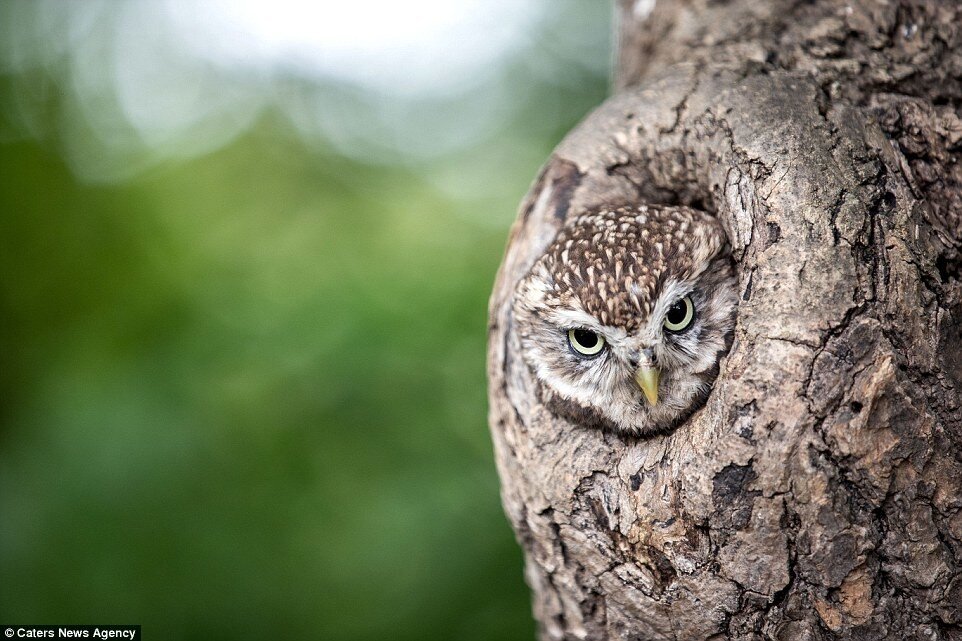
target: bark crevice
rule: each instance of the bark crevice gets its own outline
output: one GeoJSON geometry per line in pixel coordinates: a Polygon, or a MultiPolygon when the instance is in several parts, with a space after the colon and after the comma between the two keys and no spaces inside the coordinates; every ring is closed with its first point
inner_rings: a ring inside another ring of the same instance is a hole
{"type": "Polygon", "coordinates": [[[622,33],[617,93],[560,143],[522,205],[492,296],[488,369],[491,386],[491,422],[505,508],[522,544],[541,636],[546,639],[962,639],[962,162],[962,7],[938,2],[780,2],[660,0],[646,17],[621,1],[622,33]],[[718,216],[728,231],[736,261],[741,295],[734,341],[707,405],[671,434],[636,440],[583,428],[552,415],[538,397],[511,324],[513,287],[570,215],[601,205],[627,202],[694,206],[718,216]]]}

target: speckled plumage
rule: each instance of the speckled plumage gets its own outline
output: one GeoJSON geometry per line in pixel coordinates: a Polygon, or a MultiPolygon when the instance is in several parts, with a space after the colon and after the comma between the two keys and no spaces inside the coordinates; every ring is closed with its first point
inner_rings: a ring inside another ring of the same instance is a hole
{"type": "Polygon", "coordinates": [[[519,325],[523,356],[536,373],[547,407],[575,423],[645,435],[675,426],[705,402],[732,329],[736,302],[733,271],[724,230],[711,215],[684,207],[648,207],[607,208],[571,218],[517,288],[514,310],[519,325]],[[605,337],[606,349],[598,358],[582,358],[569,347],[567,331],[581,327],[605,337]],[[646,402],[633,376],[641,357],[652,361],[662,374],[657,404],[646,402]],[[662,323],[669,307],[686,296],[690,296],[697,314],[690,328],[676,334],[665,331],[662,323]]]}

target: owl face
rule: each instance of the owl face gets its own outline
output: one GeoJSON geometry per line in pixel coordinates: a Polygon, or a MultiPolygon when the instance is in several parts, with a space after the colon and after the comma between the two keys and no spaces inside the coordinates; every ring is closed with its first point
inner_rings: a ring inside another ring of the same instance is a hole
{"type": "Polygon", "coordinates": [[[704,404],[718,370],[719,360],[729,345],[736,306],[734,274],[725,232],[714,217],[685,207],[648,207],[604,209],[572,218],[518,286],[513,306],[524,359],[534,372],[541,386],[542,398],[550,410],[578,424],[640,435],[671,429],[704,404]]]}

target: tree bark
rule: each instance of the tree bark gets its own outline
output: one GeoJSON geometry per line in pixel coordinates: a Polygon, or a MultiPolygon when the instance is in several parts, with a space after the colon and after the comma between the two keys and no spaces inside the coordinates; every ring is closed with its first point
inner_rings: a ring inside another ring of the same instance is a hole
{"type": "Polygon", "coordinates": [[[535,614],[542,639],[891,639],[962,640],[962,165],[962,4],[931,0],[729,0],[621,0],[616,94],[560,143],[522,204],[491,299],[488,366],[492,430],[505,510],[524,549],[535,614]],[[512,328],[511,301],[515,285],[569,216],[600,204],[625,202],[694,206],[717,215],[727,229],[737,264],[741,297],[734,340],[706,406],[670,435],[631,439],[574,425],[543,408],[512,328]]]}

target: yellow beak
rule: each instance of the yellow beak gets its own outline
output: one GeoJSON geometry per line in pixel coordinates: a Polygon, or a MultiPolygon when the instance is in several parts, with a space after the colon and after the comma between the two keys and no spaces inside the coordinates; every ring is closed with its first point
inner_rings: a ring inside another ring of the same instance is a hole
{"type": "Polygon", "coordinates": [[[659,368],[645,366],[643,365],[636,370],[635,375],[635,379],[637,384],[644,394],[648,402],[653,406],[657,404],[658,400],[658,391],[660,372],[659,368]]]}

